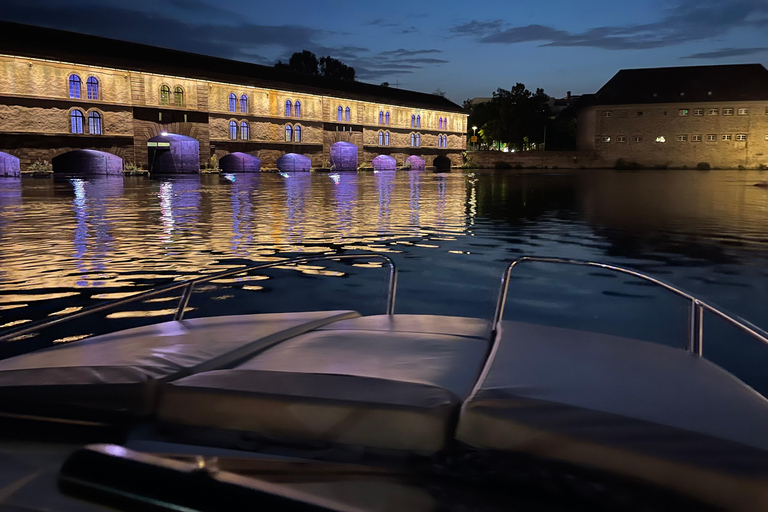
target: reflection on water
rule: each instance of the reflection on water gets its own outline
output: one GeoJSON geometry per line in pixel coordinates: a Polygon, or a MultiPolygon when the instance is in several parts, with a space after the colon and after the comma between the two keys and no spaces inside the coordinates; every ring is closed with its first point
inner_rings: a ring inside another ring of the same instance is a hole
{"type": "MultiPolygon", "coordinates": [[[[576,257],[630,266],[664,278],[768,328],[768,292],[768,191],[751,185],[767,177],[759,171],[650,171],[638,172],[586,171],[563,174],[496,173],[488,171],[446,173],[380,171],[367,172],[200,175],[151,180],[143,177],[55,180],[0,178],[0,326],[40,318],[65,309],[90,305],[109,297],[242,264],[243,260],[268,261],[277,255],[353,251],[383,251],[394,257],[401,272],[398,289],[398,311],[489,316],[503,263],[522,254],[576,257]]],[[[601,300],[644,300],[642,294],[621,291],[594,299],[599,310],[601,300]]],[[[537,291],[522,300],[557,302],[537,291]]]]}

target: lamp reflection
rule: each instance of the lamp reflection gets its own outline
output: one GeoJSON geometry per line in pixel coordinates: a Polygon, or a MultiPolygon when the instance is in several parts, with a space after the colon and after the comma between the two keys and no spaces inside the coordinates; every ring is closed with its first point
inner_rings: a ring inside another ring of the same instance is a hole
{"type": "Polygon", "coordinates": [[[160,184],[158,195],[160,203],[160,212],[163,231],[161,238],[166,244],[172,242],[174,233],[181,231],[193,229],[199,218],[201,198],[200,183],[200,176],[185,176],[181,177],[166,178],[160,184]]]}
{"type": "Polygon", "coordinates": [[[307,172],[284,172],[280,175],[283,176],[286,193],[287,221],[287,235],[286,239],[288,243],[301,243],[304,237],[305,221],[305,202],[306,196],[311,188],[312,174],[307,172]]]}
{"type": "Polygon", "coordinates": [[[391,216],[390,207],[391,203],[396,171],[385,171],[374,171],[376,179],[376,186],[378,194],[378,204],[379,208],[378,229],[381,232],[389,232],[391,216]]]}
{"type": "Polygon", "coordinates": [[[334,184],[333,188],[337,228],[342,240],[349,236],[353,228],[354,211],[358,203],[358,174],[346,172],[344,173],[332,173],[328,175],[334,184]]]}
{"type": "Polygon", "coordinates": [[[242,174],[224,174],[224,179],[231,183],[230,200],[232,215],[232,236],[230,246],[232,253],[239,256],[248,256],[249,252],[248,247],[253,243],[253,223],[254,219],[252,193],[258,193],[260,178],[259,174],[242,174]]]}

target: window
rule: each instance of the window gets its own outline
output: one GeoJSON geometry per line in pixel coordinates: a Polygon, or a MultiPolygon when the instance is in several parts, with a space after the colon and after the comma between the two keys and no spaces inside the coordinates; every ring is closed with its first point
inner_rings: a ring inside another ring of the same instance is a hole
{"type": "Polygon", "coordinates": [[[84,114],[79,110],[73,110],[70,114],[71,133],[76,134],[83,134],[84,114]]]}
{"type": "Polygon", "coordinates": [[[645,114],[644,113],[643,111],[636,111],[634,115],[636,116],[634,117],[641,117],[645,114]]]}
{"type": "Polygon", "coordinates": [[[725,141],[729,141],[732,140],[732,135],[728,134],[724,134],[726,135],[722,135],[721,139],[725,141]]]}
{"type": "Polygon", "coordinates": [[[628,142],[627,141],[627,137],[622,135],[618,136],[617,137],[617,142],[622,143],[628,142]]]}
{"type": "Polygon", "coordinates": [[[736,136],[736,140],[739,141],[746,141],[747,139],[747,135],[745,134],[737,134],[736,136]]]}
{"type": "Polygon", "coordinates": [[[666,141],[665,137],[663,136],[659,136],[657,137],[656,138],[656,143],[665,143],[666,141]]]}
{"type": "Polygon", "coordinates": [[[232,92],[229,96],[229,112],[235,112],[236,110],[236,95],[232,92]]]}
{"type": "Polygon", "coordinates": [[[416,136],[415,141],[416,139],[416,147],[420,147],[421,145],[421,139],[420,134],[417,133],[416,136]]]}
{"type": "Polygon", "coordinates": [[[91,76],[87,79],[86,83],[87,91],[87,99],[92,100],[99,100],[99,83],[96,77],[91,76]]]}
{"type": "Polygon", "coordinates": [[[689,114],[689,110],[687,109],[679,109],[678,114],[678,115],[682,117],[690,115],[689,114]]]}
{"type": "Polygon", "coordinates": [[[449,129],[449,118],[445,117],[447,118],[444,118],[444,129],[447,130],[449,129]]]}
{"type": "Polygon", "coordinates": [[[738,115],[748,115],[748,109],[746,108],[739,108],[737,112],[738,115]]]}
{"type": "Polygon", "coordinates": [[[76,74],[72,74],[69,78],[69,98],[80,99],[81,97],[81,81],[80,77],[76,74]]]}
{"type": "Polygon", "coordinates": [[[600,141],[603,143],[607,143],[611,142],[611,137],[609,136],[601,136],[600,141]]]}
{"type": "Polygon", "coordinates": [[[240,126],[240,139],[243,140],[249,140],[249,123],[245,121],[241,121],[240,126]]]}
{"type": "Polygon", "coordinates": [[[238,128],[237,126],[237,122],[233,120],[232,119],[229,123],[229,139],[234,140],[238,139],[237,138],[237,132],[238,128]]]}
{"type": "MultiPolygon", "coordinates": [[[[383,144],[384,146],[384,135],[382,131],[379,131],[378,134],[378,145],[382,146],[383,144]]],[[[383,112],[381,117],[383,118],[383,112]]]]}
{"type": "Polygon", "coordinates": [[[765,140],[768,141],[768,134],[765,135],[765,140]]]}
{"type": "Polygon", "coordinates": [[[415,115],[412,115],[411,120],[411,127],[415,127],[416,125],[415,118],[416,120],[415,115]]]}
{"type": "Polygon", "coordinates": [[[294,136],[295,142],[302,142],[302,128],[299,124],[294,127],[294,136]]]}
{"type": "Polygon", "coordinates": [[[389,126],[390,122],[390,113],[388,110],[385,114],[385,125],[389,126]]]}
{"type": "Polygon", "coordinates": [[[184,105],[184,93],[183,89],[179,86],[177,86],[174,90],[174,106],[177,107],[183,107],[184,105]]]}
{"type": "Polygon", "coordinates": [[[706,138],[707,142],[716,142],[717,140],[717,135],[715,134],[707,134],[706,138]]]}
{"type": "Polygon", "coordinates": [[[415,135],[414,133],[411,133],[410,138],[410,145],[411,147],[415,147],[416,144],[415,143],[416,140],[415,135]]]}
{"type": "Polygon", "coordinates": [[[343,108],[342,106],[338,106],[337,111],[337,121],[341,122],[343,119],[343,108]]]}
{"type": "Polygon", "coordinates": [[[294,105],[294,117],[301,117],[301,102],[298,100],[297,100],[294,105]]]}
{"type": "Polygon", "coordinates": [[[627,118],[628,116],[628,112],[624,110],[620,110],[622,111],[618,111],[618,117],[621,118],[627,118]]]}
{"type": "Polygon", "coordinates": [[[243,94],[240,97],[240,112],[243,113],[248,113],[248,99],[247,95],[243,94]]]}
{"type": "Polygon", "coordinates": [[[604,111],[603,113],[603,117],[610,118],[608,117],[612,117],[613,114],[612,111],[604,111]]]}
{"type": "Polygon", "coordinates": [[[768,115],[768,107],[766,107],[765,110],[765,114],[768,115]]]}
{"type": "Polygon", "coordinates": [[[293,131],[291,125],[286,125],[285,130],[285,141],[288,142],[292,142],[293,136],[292,138],[293,131]]]}
{"type": "Polygon", "coordinates": [[[691,136],[691,141],[694,142],[701,142],[702,140],[702,135],[700,134],[695,134],[691,136]]]}
{"type": "Polygon", "coordinates": [[[443,118],[441,117],[439,118],[438,129],[441,130],[443,129],[443,118]]]}
{"type": "Polygon", "coordinates": [[[344,117],[345,122],[349,122],[350,120],[350,107],[348,106],[345,108],[344,117]]]}
{"type": "Polygon", "coordinates": [[[169,86],[165,85],[163,85],[160,89],[160,104],[162,105],[166,105],[166,106],[170,104],[170,94],[171,92],[169,86]]]}
{"type": "Polygon", "coordinates": [[[723,115],[733,115],[734,111],[734,109],[732,108],[724,108],[723,111],[723,115]]]}
{"type": "Polygon", "coordinates": [[[383,125],[384,123],[384,113],[385,112],[381,111],[379,113],[379,121],[378,121],[380,125],[383,125]]]}
{"type": "Polygon", "coordinates": [[[416,127],[421,127],[421,119],[420,115],[417,115],[416,118],[416,127]]]}
{"type": "Polygon", "coordinates": [[[286,100],[285,105],[285,117],[291,117],[293,105],[291,101],[292,100],[286,100]]]}
{"type": "Polygon", "coordinates": [[[677,135],[676,139],[680,142],[685,142],[688,140],[688,136],[686,135],[677,135]]]}
{"type": "Polygon", "coordinates": [[[99,112],[93,111],[88,114],[89,129],[89,133],[93,135],[102,135],[102,129],[101,116],[99,112]]]}
{"type": "Polygon", "coordinates": [[[704,110],[702,109],[694,109],[693,111],[693,115],[696,116],[703,116],[704,114],[704,110]]]}
{"type": "Polygon", "coordinates": [[[639,143],[643,141],[643,137],[641,136],[634,136],[633,139],[634,142],[639,143]]]}
{"type": "Polygon", "coordinates": [[[715,115],[715,116],[719,114],[719,110],[716,108],[709,108],[707,112],[708,115],[715,115]]]}
{"type": "Polygon", "coordinates": [[[390,144],[390,131],[389,133],[388,131],[384,133],[384,144],[385,146],[389,146],[390,144]]]}

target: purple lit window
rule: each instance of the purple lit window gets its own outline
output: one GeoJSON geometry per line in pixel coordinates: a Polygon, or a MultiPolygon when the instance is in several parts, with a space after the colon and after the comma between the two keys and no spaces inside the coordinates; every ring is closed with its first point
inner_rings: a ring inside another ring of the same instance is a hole
{"type": "Polygon", "coordinates": [[[163,105],[169,105],[170,103],[170,93],[171,93],[170,89],[167,85],[163,85],[160,89],[160,104],[163,105]]]}
{"type": "Polygon", "coordinates": [[[72,74],[69,78],[69,98],[80,99],[81,97],[81,81],[80,77],[76,74],[72,74]]]}
{"type": "Polygon", "coordinates": [[[341,122],[343,119],[343,108],[342,106],[338,106],[337,111],[337,121],[341,122]]]}
{"type": "Polygon", "coordinates": [[[385,125],[389,126],[390,122],[390,113],[388,110],[385,114],[385,125]]]}
{"type": "Polygon", "coordinates": [[[390,132],[386,131],[384,135],[384,144],[385,146],[389,146],[390,144],[390,132]]]}
{"type": "Polygon", "coordinates": [[[229,137],[232,141],[237,139],[237,131],[238,129],[237,122],[233,120],[229,122],[229,137]]]}
{"type": "Polygon", "coordinates": [[[416,118],[416,127],[421,127],[421,120],[420,115],[417,115],[416,118]]]}
{"type": "Polygon", "coordinates": [[[182,88],[178,86],[174,89],[174,106],[179,107],[183,107],[184,105],[184,92],[182,88]]]}
{"type": "Polygon", "coordinates": [[[301,104],[299,100],[298,99],[295,103],[294,108],[294,117],[301,117],[301,104]]]}
{"type": "Polygon", "coordinates": [[[233,92],[229,96],[229,111],[231,112],[235,112],[236,110],[236,96],[233,92]]]}
{"type": "Polygon", "coordinates": [[[240,96],[240,112],[243,113],[248,113],[248,99],[247,95],[244,94],[240,96]]]}
{"type": "Polygon", "coordinates": [[[345,122],[349,122],[350,120],[350,107],[347,106],[345,110],[345,122]]]}
{"type": "Polygon", "coordinates": [[[89,129],[89,133],[93,135],[102,135],[102,128],[101,115],[95,111],[91,111],[88,116],[89,129]]]}
{"type": "Polygon", "coordinates": [[[300,125],[296,125],[294,128],[294,136],[295,142],[301,142],[302,140],[302,129],[300,125]]]}
{"type": "Polygon", "coordinates": [[[249,126],[248,122],[244,121],[241,121],[240,126],[240,136],[241,140],[249,140],[249,126]]]}
{"type": "Polygon", "coordinates": [[[381,111],[379,113],[379,124],[382,125],[384,124],[384,113],[385,112],[381,111]]]}
{"type": "Polygon", "coordinates": [[[71,133],[76,134],[83,134],[84,115],[81,111],[77,110],[73,110],[70,114],[71,129],[71,133]]]}
{"type": "Polygon", "coordinates": [[[444,121],[444,129],[446,130],[450,129],[449,128],[448,124],[449,118],[445,118],[444,121]]]}
{"type": "Polygon", "coordinates": [[[98,92],[99,84],[98,79],[92,76],[87,79],[86,83],[87,87],[87,99],[92,100],[99,100],[99,90],[98,92]]]}
{"type": "Polygon", "coordinates": [[[414,137],[416,137],[414,133],[411,133],[410,139],[410,143],[411,147],[415,147],[416,143],[415,145],[416,138],[414,137]]]}
{"type": "Polygon", "coordinates": [[[291,125],[286,125],[285,130],[285,141],[288,142],[292,142],[293,139],[292,134],[293,136],[293,131],[291,125]]]}
{"type": "Polygon", "coordinates": [[[379,131],[378,134],[378,145],[384,145],[384,133],[381,131],[379,131]]]}
{"type": "Polygon", "coordinates": [[[411,122],[411,127],[415,127],[416,126],[416,122],[415,119],[416,119],[415,115],[412,115],[411,122]]]}
{"type": "Polygon", "coordinates": [[[292,109],[292,105],[293,107],[291,100],[286,100],[285,105],[285,117],[291,117],[292,109]]]}
{"type": "Polygon", "coordinates": [[[416,147],[420,147],[421,143],[420,134],[417,133],[415,136],[415,145],[416,147]]]}

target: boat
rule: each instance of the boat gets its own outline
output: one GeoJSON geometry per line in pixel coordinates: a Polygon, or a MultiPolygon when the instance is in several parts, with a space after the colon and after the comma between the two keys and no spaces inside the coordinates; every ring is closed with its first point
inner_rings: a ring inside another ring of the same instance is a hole
{"type": "Polygon", "coordinates": [[[671,285],[631,269],[585,261],[525,256],[509,263],[502,275],[493,319],[396,314],[397,269],[386,254],[313,256],[245,266],[158,288],[3,333],[0,342],[24,342],[36,336],[61,337],[134,312],[143,324],[0,360],[0,510],[92,511],[113,510],[343,510],[768,510],[768,404],[765,394],[707,358],[709,316],[747,336],[766,354],[768,337],[762,330],[671,285]],[[678,347],[601,333],[505,319],[511,280],[520,267],[530,263],[588,269],[631,277],[675,295],[689,311],[684,344],[678,347]],[[289,312],[247,312],[221,307],[209,316],[198,306],[204,297],[236,296],[275,269],[294,273],[291,286],[302,288],[301,276],[343,275],[330,267],[381,271],[381,312],[363,314],[351,309],[320,308],[289,312]],[[147,305],[176,303],[164,322],[139,313],[147,305]]]}

